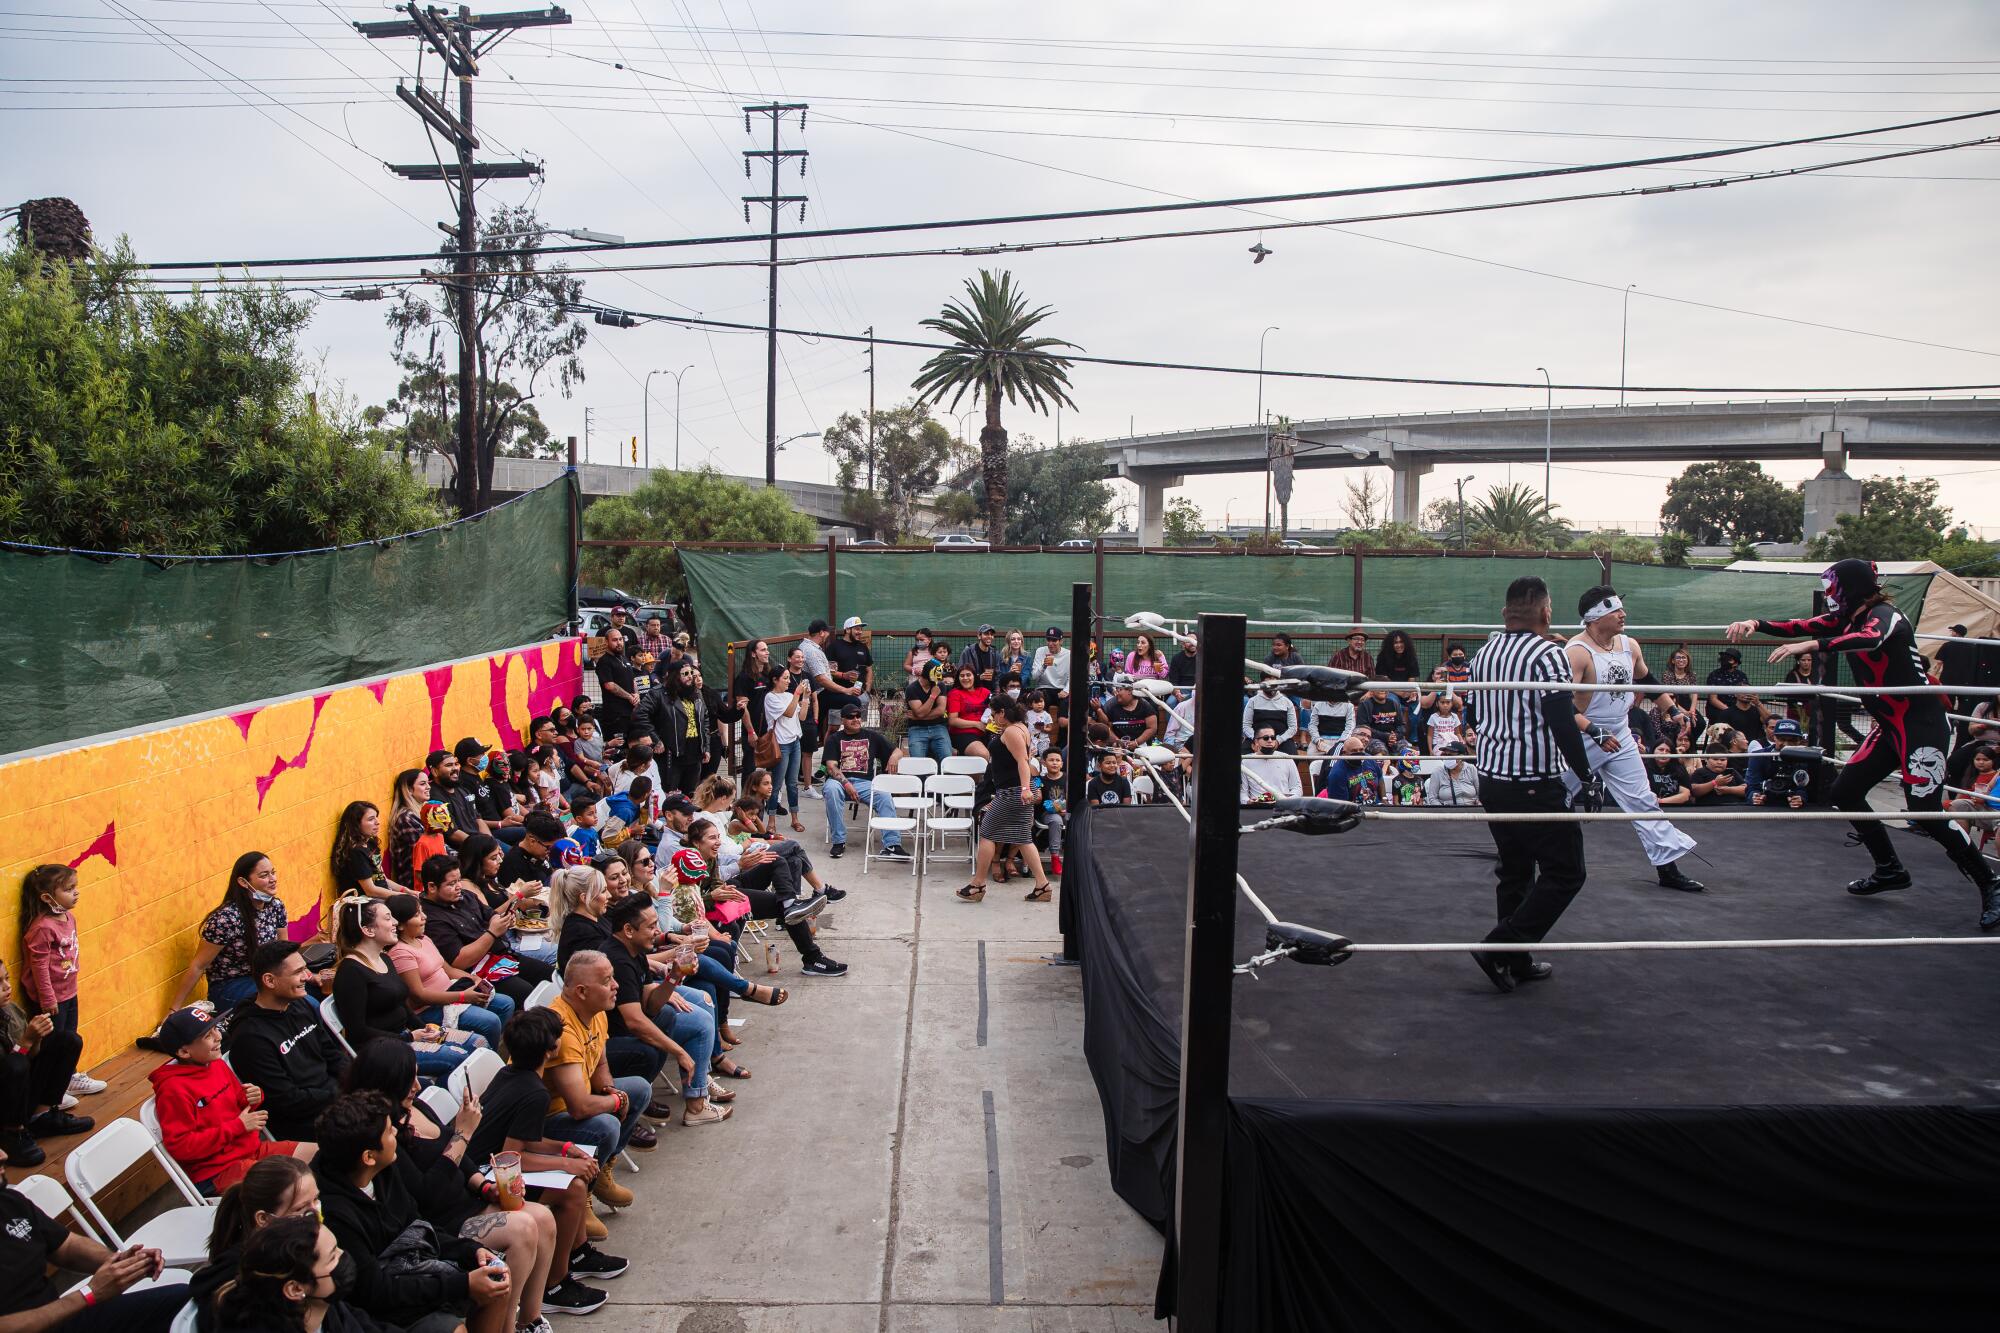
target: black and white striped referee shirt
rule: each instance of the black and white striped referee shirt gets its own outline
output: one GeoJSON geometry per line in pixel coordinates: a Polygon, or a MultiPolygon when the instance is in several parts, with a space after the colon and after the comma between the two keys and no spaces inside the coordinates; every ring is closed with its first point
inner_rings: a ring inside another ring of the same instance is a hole
{"type": "MultiPolygon", "coordinates": [[[[1478,740],[1477,766],[1480,774],[1506,780],[1542,779],[1560,775],[1568,767],[1544,716],[1543,701],[1548,692],[1529,689],[1470,691],[1478,740]]],[[[1523,680],[1530,681],[1569,681],[1573,679],[1563,644],[1530,631],[1502,631],[1491,636],[1476,652],[1469,663],[1472,682],[1523,680]]]]}

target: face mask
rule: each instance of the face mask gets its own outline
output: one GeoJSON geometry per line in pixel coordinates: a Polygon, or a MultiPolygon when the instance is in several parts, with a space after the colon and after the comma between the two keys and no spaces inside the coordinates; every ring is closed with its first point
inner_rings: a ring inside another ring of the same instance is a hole
{"type": "Polygon", "coordinates": [[[1006,691],[1007,697],[1016,699],[1020,697],[1020,690],[1017,688],[1010,688],[1006,691]]]}
{"type": "Polygon", "coordinates": [[[344,1300],[351,1294],[358,1280],[358,1262],[351,1254],[343,1253],[331,1275],[332,1289],[331,1300],[344,1300]]]}

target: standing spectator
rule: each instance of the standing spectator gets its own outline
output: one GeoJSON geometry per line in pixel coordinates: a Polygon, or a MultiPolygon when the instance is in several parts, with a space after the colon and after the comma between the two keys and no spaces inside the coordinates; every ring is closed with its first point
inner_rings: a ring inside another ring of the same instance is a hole
{"type": "Polygon", "coordinates": [[[378,808],[370,801],[352,801],[345,807],[338,821],[331,854],[331,864],[336,892],[341,895],[358,894],[381,899],[408,890],[385,876],[380,852],[381,818],[378,808]]]}
{"type": "Polygon", "coordinates": [[[835,682],[852,689],[847,699],[836,701],[822,699],[822,714],[828,719],[834,719],[849,700],[865,704],[874,687],[874,660],[869,647],[867,626],[858,616],[849,616],[843,623],[840,636],[829,643],[826,652],[833,669],[832,675],[835,682]]]}
{"type": "MultiPolygon", "coordinates": [[[[901,755],[880,731],[865,727],[861,705],[851,703],[843,709],[840,728],[830,733],[822,757],[827,775],[822,790],[832,857],[844,855],[846,839],[845,809],[848,801],[867,802],[878,817],[893,818],[896,812],[892,795],[876,789],[873,780],[878,773],[893,772],[901,755]]],[[[899,832],[885,829],[881,836],[884,857],[908,860],[909,852],[902,847],[899,832]]]]}
{"type": "Polygon", "coordinates": [[[1178,690],[1190,691],[1195,687],[1198,671],[1196,636],[1191,635],[1180,643],[1179,651],[1169,660],[1166,679],[1178,690]]]}
{"type": "Polygon", "coordinates": [[[1451,806],[1478,805],[1478,774],[1466,760],[1467,748],[1456,740],[1447,742],[1437,751],[1445,760],[1430,773],[1424,784],[1423,804],[1451,806]]]}
{"type": "Polygon", "coordinates": [[[647,619],[637,639],[637,648],[639,652],[651,654],[662,668],[669,666],[671,659],[679,656],[677,645],[666,633],[664,619],[659,613],[652,613],[647,619]]]}
{"type": "Polygon", "coordinates": [[[1052,873],[1060,875],[1063,869],[1062,861],[1067,809],[1064,754],[1061,750],[1051,750],[1041,759],[1041,773],[1036,785],[1039,798],[1036,813],[1039,828],[1046,830],[1052,873]]]}
{"type": "Polygon", "coordinates": [[[803,654],[804,669],[802,678],[795,671],[794,676],[819,694],[822,716],[831,716],[850,699],[860,697],[864,691],[858,682],[847,682],[840,679],[826,649],[833,632],[825,620],[816,619],[809,623],[807,634],[796,650],[803,654]]]}
{"type": "Polygon", "coordinates": [[[50,1014],[38,1012],[31,1017],[14,1001],[12,981],[4,962],[0,959],[0,1159],[25,1169],[41,1165],[46,1155],[34,1136],[53,1137],[83,1133],[95,1127],[92,1118],[70,1115],[61,1106],[82,1051],[82,1040],[76,1033],[58,1031],[50,1014]]]}
{"type": "MultiPolygon", "coordinates": [[[[74,912],[81,894],[76,869],[59,863],[36,866],[24,876],[21,908],[24,996],[35,1009],[50,1016],[57,1032],[78,1032],[78,992],[80,972],[80,943],[74,912]]],[[[84,1078],[95,1086],[71,1088],[73,1092],[102,1092],[105,1084],[84,1078]]]]}
{"type": "Polygon", "coordinates": [[[62,1333],[167,1333],[188,1296],[186,1284],[174,1284],[135,1292],[128,1289],[140,1281],[159,1278],[165,1267],[160,1250],[132,1247],[115,1254],[98,1242],[73,1233],[12,1188],[0,1184],[0,1269],[9,1279],[0,1292],[0,1327],[27,1331],[58,1330],[62,1333]],[[86,1285],[63,1295],[48,1277],[51,1266],[91,1275],[86,1285]]]}
{"type": "MultiPolygon", "coordinates": [[[[980,682],[978,670],[974,664],[962,662],[956,672],[957,685],[947,695],[947,722],[953,752],[991,759],[990,753],[984,742],[985,728],[983,719],[992,697],[991,689],[980,682]]],[[[967,648],[968,656],[974,652],[974,648],[967,648]]],[[[990,640],[990,626],[986,636],[990,640]]]]}
{"type": "MultiPolygon", "coordinates": [[[[1794,657],[1781,682],[1788,685],[1814,685],[1820,683],[1820,665],[1816,651],[1807,650],[1794,657]]],[[[1786,695],[1781,700],[1786,717],[1803,725],[1807,725],[1815,700],[1806,696],[1786,695]]]]}
{"type": "Polygon", "coordinates": [[[706,706],[693,664],[685,660],[664,676],[660,685],[643,697],[636,724],[660,738],[657,760],[660,772],[657,789],[691,790],[700,780],[702,766],[708,758],[711,728],[706,706]]]}
{"type": "Polygon", "coordinates": [[[1159,650],[1150,634],[1142,632],[1137,635],[1135,647],[1126,660],[1126,674],[1135,679],[1168,679],[1170,665],[1165,655],[1159,650]]]}
{"type": "Polygon", "coordinates": [[[946,669],[927,656],[904,687],[906,729],[905,748],[912,756],[929,758],[940,763],[953,753],[948,725],[945,684],[946,669]]]}
{"type": "Polygon", "coordinates": [[[1401,629],[1392,629],[1385,637],[1374,664],[1375,679],[1402,681],[1417,681],[1422,679],[1421,668],[1409,635],[1401,629]]]}
{"type": "Polygon", "coordinates": [[[393,783],[388,845],[384,866],[384,882],[391,885],[412,886],[416,880],[415,849],[426,833],[421,812],[431,799],[431,783],[428,771],[422,767],[400,771],[393,783]]]}
{"type": "Polygon", "coordinates": [[[1033,659],[1025,648],[1024,633],[1020,630],[1008,630],[1000,659],[1000,674],[1003,678],[1010,674],[1016,676],[1024,689],[1033,683],[1033,659]]]}
{"type": "Polygon", "coordinates": [[[798,716],[800,709],[809,696],[810,686],[806,681],[796,681],[789,669],[780,669],[765,700],[767,727],[778,742],[779,762],[772,768],[773,786],[770,811],[790,816],[793,829],[802,831],[805,827],[798,817],[802,730],[798,716]],[[782,786],[786,803],[779,805],[779,791],[782,786]]]}
{"type": "Polygon", "coordinates": [[[206,972],[209,997],[219,1013],[234,1008],[255,995],[256,983],[249,964],[259,945],[286,935],[287,919],[284,907],[276,895],[278,876],[272,861],[263,852],[251,851],[239,856],[232,867],[223,902],[204,917],[198,932],[201,942],[173,997],[170,1010],[183,1007],[198,977],[206,972]]]}
{"type": "Polygon", "coordinates": [[[742,742],[742,767],[745,771],[755,766],[754,753],[755,740],[768,729],[763,704],[774,671],[768,642],[760,638],[750,644],[743,667],[731,684],[731,710],[739,719],[742,742]]]}
{"type": "Polygon", "coordinates": [[[708,721],[706,752],[700,771],[700,777],[717,771],[734,743],[731,729],[734,717],[721,691],[711,684],[692,655],[683,659],[693,667],[693,683],[700,696],[708,721]]]}
{"type": "Polygon", "coordinates": [[[1425,752],[1432,755],[1446,754],[1446,746],[1457,744],[1462,722],[1460,697],[1444,693],[1438,697],[1427,720],[1425,752]]]}
{"type": "Polygon", "coordinates": [[[995,645],[995,628],[990,624],[982,624],[979,628],[974,642],[965,649],[959,663],[961,668],[969,666],[973,671],[976,685],[990,692],[998,688],[1000,654],[995,645]]]}
{"type": "Polygon", "coordinates": [[[205,1196],[214,1197],[235,1184],[255,1162],[269,1156],[290,1156],[309,1161],[315,1151],[310,1143],[259,1138],[269,1116],[261,1108],[263,1093],[257,1085],[243,1085],[223,1055],[215,1014],[192,1006],[170,1014],[158,1030],[162,1042],[173,1050],[173,1057],[150,1072],[162,1146],[205,1196]]]}
{"type": "Polygon", "coordinates": [[[630,1206],[634,1194],[614,1180],[610,1168],[613,1159],[628,1146],[651,1099],[651,1081],[637,1077],[613,1078],[606,1053],[610,1031],[606,1015],[616,1002],[615,975],[608,955],[587,949],[572,956],[564,970],[564,992],[547,1006],[563,1024],[557,1047],[544,1069],[544,1082],[551,1095],[546,1134],[551,1139],[577,1142],[597,1158],[602,1168],[593,1182],[593,1192],[599,1200],[613,1207],[630,1206]]]}
{"type": "Polygon", "coordinates": [[[1050,626],[1046,632],[1044,645],[1036,650],[1030,673],[1043,692],[1056,721],[1056,735],[1059,740],[1066,735],[1068,723],[1071,674],[1071,654],[1064,644],[1064,633],[1060,627],[1050,626]]]}
{"type": "Polygon", "coordinates": [[[988,774],[995,792],[980,825],[977,857],[972,879],[956,893],[963,902],[978,902],[983,898],[988,871],[1004,847],[1020,847],[1036,885],[1025,898],[1030,902],[1048,902],[1053,891],[1035,845],[1033,823],[1035,802],[1030,742],[1020,701],[1003,695],[992,702],[994,719],[1001,724],[988,774]]]}
{"type": "MultiPolygon", "coordinates": [[[[1658,684],[1691,687],[1700,683],[1693,670],[1691,655],[1686,644],[1676,646],[1669,655],[1664,669],[1657,678],[1658,684]]],[[[1694,692],[1688,691],[1685,697],[1692,702],[1694,692]]]]}
{"type": "Polygon", "coordinates": [[[604,632],[605,648],[593,665],[604,700],[597,717],[607,736],[622,736],[630,727],[640,702],[640,694],[637,687],[638,669],[626,655],[623,632],[614,626],[604,632]]]}
{"type": "MultiPolygon", "coordinates": [[[[1711,726],[1725,724],[1737,731],[1750,735],[1762,735],[1757,716],[1756,699],[1753,694],[1711,694],[1708,698],[1708,720],[1711,726]]],[[[1708,674],[1706,683],[1711,686],[1745,686],[1750,683],[1747,676],[1741,669],[1742,653],[1733,647],[1723,649],[1717,654],[1718,666],[1708,674]]]]}
{"type": "Polygon", "coordinates": [[[307,967],[298,943],[281,939],[262,945],[251,960],[258,988],[254,1001],[237,1009],[227,1032],[229,1062],[241,1077],[263,1089],[267,1128],[276,1139],[311,1140],[315,1118],[334,1100],[348,1065],[347,1053],[323,1021],[318,1006],[306,995],[307,967]]]}
{"type": "Polygon", "coordinates": [[[902,667],[905,679],[915,677],[932,660],[934,635],[930,628],[920,628],[916,632],[912,646],[906,653],[902,667]]]}
{"type": "Polygon", "coordinates": [[[1366,651],[1367,635],[1359,628],[1350,631],[1346,639],[1345,647],[1331,656],[1328,665],[1336,669],[1353,673],[1365,679],[1370,678],[1374,670],[1374,660],[1366,651]]]}

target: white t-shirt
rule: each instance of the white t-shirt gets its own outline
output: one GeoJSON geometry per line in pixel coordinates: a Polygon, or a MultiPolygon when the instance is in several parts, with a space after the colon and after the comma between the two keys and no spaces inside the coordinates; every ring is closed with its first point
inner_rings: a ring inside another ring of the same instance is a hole
{"type": "Polygon", "coordinates": [[[646,768],[638,772],[630,771],[622,762],[613,767],[613,785],[614,793],[621,793],[628,790],[637,777],[644,775],[651,779],[653,792],[657,795],[663,792],[662,778],[656,761],[649,761],[646,768]]]}
{"type": "Polygon", "coordinates": [[[1031,753],[1038,758],[1046,753],[1051,743],[1051,736],[1054,720],[1052,715],[1046,709],[1040,710],[1028,710],[1025,719],[1030,729],[1031,753]]]}
{"type": "Polygon", "coordinates": [[[764,704],[769,727],[780,745],[795,743],[801,739],[802,727],[795,708],[791,717],[784,716],[787,708],[791,706],[796,696],[773,691],[765,697],[764,704]]]}

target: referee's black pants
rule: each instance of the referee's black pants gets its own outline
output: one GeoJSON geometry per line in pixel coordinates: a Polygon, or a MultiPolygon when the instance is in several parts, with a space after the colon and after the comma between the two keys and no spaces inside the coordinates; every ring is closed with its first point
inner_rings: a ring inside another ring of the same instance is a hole
{"type": "MultiPolygon", "coordinates": [[[[1498,923],[1485,939],[1498,942],[1536,943],[1544,938],[1585,883],[1582,824],[1571,821],[1529,822],[1492,822],[1488,827],[1498,852],[1496,895],[1498,923]]],[[[1559,813],[1568,809],[1567,793],[1560,778],[1510,780],[1481,775],[1479,782],[1481,804],[1491,813],[1533,812],[1559,813]]],[[[1510,970],[1523,970],[1531,960],[1525,955],[1515,955],[1510,970]]]]}

